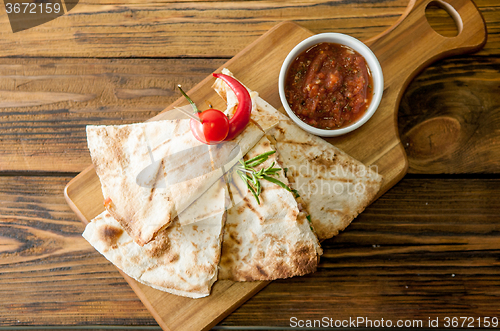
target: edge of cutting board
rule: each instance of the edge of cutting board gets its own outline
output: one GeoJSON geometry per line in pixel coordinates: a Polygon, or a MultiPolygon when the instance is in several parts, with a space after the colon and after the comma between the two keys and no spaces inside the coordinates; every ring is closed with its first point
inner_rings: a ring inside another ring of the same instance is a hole
{"type": "MultiPolygon", "coordinates": [[[[164,331],[183,331],[208,330],[214,326],[267,285],[269,281],[244,282],[218,281],[213,285],[211,296],[199,299],[193,299],[177,296],[157,290],[136,281],[119,270],[125,279],[164,331]]],[[[87,200],[90,193],[96,195],[95,189],[99,190],[100,197],[98,201],[103,201],[98,179],[93,166],[89,166],[67,184],[64,193],[66,199],[70,207],[84,223],[88,223],[91,219],[104,210],[101,203],[89,204],[87,200]]],[[[255,78],[247,79],[244,74],[244,68],[238,64],[239,60],[248,56],[259,58],[258,54],[265,51],[271,44],[276,44],[275,37],[292,31],[300,35],[299,39],[304,39],[313,33],[293,22],[282,22],[267,32],[239,53],[218,70],[228,68],[242,81],[253,90],[261,91],[253,85],[258,85],[255,78]]],[[[405,175],[408,165],[405,153],[396,135],[396,131],[392,131],[396,142],[382,151],[392,160],[397,159],[397,166],[387,164],[383,166],[385,170],[391,167],[391,171],[384,175],[385,179],[378,196],[382,194],[395,184],[405,175]]],[[[214,97],[211,92],[206,91],[211,85],[212,76],[208,76],[188,93],[200,100],[206,100],[214,97]]],[[[261,93],[262,98],[277,108],[281,108],[277,94],[277,83],[275,90],[261,93]]],[[[169,109],[182,104],[183,100],[179,99],[161,113],[150,120],[177,118],[176,112],[168,112],[169,109]]],[[[260,62],[267,62],[266,56],[254,60],[260,62]]],[[[218,100],[210,100],[217,107],[218,100]]],[[[280,50],[286,55],[289,51],[280,50]]]]}

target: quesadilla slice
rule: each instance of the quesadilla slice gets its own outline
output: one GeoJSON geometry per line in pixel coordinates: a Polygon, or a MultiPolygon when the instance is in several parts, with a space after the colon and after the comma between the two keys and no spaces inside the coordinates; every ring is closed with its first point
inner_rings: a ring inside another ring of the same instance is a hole
{"type": "MultiPolygon", "coordinates": [[[[293,193],[274,183],[261,179],[262,192],[259,196],[260,205],[245,185],[233,171],[226,174],[230,179],[230,190],[234,206],[228,209],[223,241],[219,275],[219,279],[226,279],[237,281],[271,280],[304,275],[315,271],[322,251],[315,235],[304,213],[300,210],[293,193]]],[[[265,136],[245,157],[246,160],[272,150],[270,142],[265,136]]],[[[274,161],[276,166],[276,154],[272,154],[268,159],[255,170],[270,167],[274,161]]],[[[287,182],[282,170],[276,179],[286,184],[287,182]]]]}
{"type": "Polygon", "coordinates": [[[279,123],[267,131],[275,149],[279,152],[281,164],[286,170],[290,185],[300,196],[298,200],[310,216],[314,229],[320,240],[331,238],[347,227],[357,215],[363,211],[375,197],[381,186],[383,177],[376,171],[376,167],[366,166],[343,151],[322,139],[303,130],[290,119],[263,100],[258,98],[257,103],[262,111],[270,116],[277,118],[279,123]]]}
{"type": "MultiPolygon", "coordinates": [[[[320,240],[331,238],[347,227],[352,221],[375,197],[380,188],[383,178],[373,169],[364,165],[341,150],[322,139],[303,130],[285,115],[281,113],[257,95],[251,100],[255,103],[255,109],[250,117],[270,136],[275,149],[279,152],[283,168],[287,168],[287,177],[290,182],[290,186],[297,191],[300,196],[299,200],[304,206],[310,217],[315,230],[320,240]]],[[[231,91],[216,81],[214,87],[221,97],[226,98],[229,105],[234,104],[235,98],[231,95],[231,91]]],[[[223,73],[232,74],[224,68],[223,73]]]]}
{"type": "Polygon", "coordinates": [[[381,186],[382,178],[375,170],[354,159],[346,153],[318,137],[310,134],[302,130],[289,119],[281,119],[279,124],[270,131],[275,141],[275,147],[280,153],[283,166],[287,168],[287,177],[291,183],[291,187],[295,189],[300,196],[300,200],[310,215],[313,226],[320,240],[331,238],[347,227],[357,215],[363,211],[375,197],[381,186]]]}
{"type": "MultiPolygon", "coordinates": [[[[191,132],[188,118],[178,120],[167,120],[126,125],[110,126],[87,126],[88,146],[96,172],[100,180],[106,208],[132,238],[141,246],[151,241],[161,229],[166,227],[224,174],[221,168],[215,168],[211,150],[221,148],[203,144],[194,138],[191,132]]],[[[242,154],[246,153],[264,134],[256,125],[250,123],[233,143],[238,146],[242,154]]],[[[190,219],[202,219],[191,212],[190,219]]]]}
{"type": "MultiPolygon", "coordinates": [[[[222,232],[225,219],[225,212],[210,216],[201,221],[183,226],[176,220],[166,229],[159,232],[155,239],[143,246],[138,245],[126,232],[119,222],[113,218],[109,211],[104,211],[90,222],[82,235],[88,242],[111,262],[132,278],[142,283],[157,289],[174,294],[194,298],[199,298],[209,295],[212,284],[216,281],[221,248],[222,232]]],[[[188,212],[192,209],[202,208],[209,203],[215,204],[223,211],[227,196],[224,181],[220,179],[201,197],[184,212],[188,212]]]]}

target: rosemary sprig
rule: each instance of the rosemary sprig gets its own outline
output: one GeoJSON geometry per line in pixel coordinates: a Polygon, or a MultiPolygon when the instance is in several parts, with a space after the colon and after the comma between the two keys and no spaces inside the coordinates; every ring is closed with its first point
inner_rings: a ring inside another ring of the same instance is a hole
{"type": "Polygon", "coordinates": [[[240,160],[240,166],[236,168],[236,172],[239,176],[246,184],[248,188],[255,198],[258,204],[260,204],[259,196],[262,189],[260,180],[263,179],[275,184],[289,191],[292,191],[288,186],[273,176],[275,176],[283,169],[274,167],[275,163],[274,161],[269,167],[258,170],[254,168],[268,160],[269,156],[275,153],[275,151],[269,151],[246,161],[240,160]]]}

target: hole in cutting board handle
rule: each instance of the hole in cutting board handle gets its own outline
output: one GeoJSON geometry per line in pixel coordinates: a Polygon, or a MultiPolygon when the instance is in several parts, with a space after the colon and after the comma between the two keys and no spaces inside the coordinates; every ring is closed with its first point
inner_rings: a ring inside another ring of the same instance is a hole
{"type": "Polygon", "coordinates": [[[460,15],[453,6],[448,3],[444,1],[439,0],[435,0],[430,2],[427,6],[425,10],[426,19],[431,26],[436,32],[445,37],[454,37],[458,36],[461,32],[463,28],[463,23],[460,15]]]}

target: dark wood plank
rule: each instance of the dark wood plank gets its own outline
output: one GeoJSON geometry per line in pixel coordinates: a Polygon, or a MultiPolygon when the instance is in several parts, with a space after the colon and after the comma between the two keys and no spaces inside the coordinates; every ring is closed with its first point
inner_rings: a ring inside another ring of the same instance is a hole
{"type": "Polygon", "coordinates": [[[318,272],[309,276],[273,282],[224,321],[222,325],[233,326],[246,324],[257,325],[290,326],[290,318],[307,319],[320,319],[325,316],[341,320],[359,317],[397,321],[399,319],[420,319],[427,322],[429,317],[436,318],[468,316],[476,317],[497,316],[500,309],[498,298],[500,285],[498,257],[500,246],[500,207],[496,201],[500,196],[499,179],[429,179],[414,177],[404,179],[369,207],[341,235],[322,243],[325,252],[318,272]]]}
{"type": "Polygon", "coordinates": [[[374,36],[392,24],[404,10],[408,0],[377,0],[365,2],[319,0],[315,1],[208,1],[184,2],[170,1],[152,2],[139,0],[122,3],[114,1],[89,1],[81,0],[76,7],[67,14],[41,26],[13,34],[7,19],[7,15],[3,15],[0,20],[0,56],[59,57],[173,57],[183,56],[196,57],[232,57],[272,27],[283,21],[294,20],[309,28],[315,28],[313,32],[332,31],[343,32],[362,38],[374,36]],[[22,50],[17,46],[22,43],[22,50]]]}
{"type": "MultiPolygon", "coordinates": [[[[498,314],[500,303],[495,299],[499,296],[500,208],[497,202],[500,198],[500,179],[429,178],[413,176],[403,180],[368,208],[340,235],[323,243],[324,253],[319,270],[312,275],[273,282],[223,321],[220,326],[289,326],[291,317],[309,319],[327,316],[337,319],[361,316],[373,319],[422,319],[451,316],[488,316],[498,314]]],[[[0,243],[0,316],[0,326],[18,325],[33,326],[53,325],[82,326],[115,325],[132,326],[136,325],[155,326],[155,322],[114,267],[90,247],[81,236],[83,226],[66,204],[60,192],[71,177],[0,176],[0,243]]]]}
{"type": "Polygon", "coordinates": [[[81,236],[84,226],[67,205],[62,194],[63,188],[71,177],[4,176],[0,178],[0,295],[2,299],[0,305],[0,327],[6,326],[81,325],[156,325],[154,320],[114,266],[109,263],[86,242],[81,236]]]}
{"type": "Polygon", "coordinates": [[[497,90],[500,83],[500,59],[491,57],[469,56],[444,60],[422,72],[408,88],[401,102],[398,116],[401,138],[408,155],[410,172],[415,173],[500,173],[500,137],[498,130],[500,119],[500,95],[497,90]]]}
{"type": "MultiPolygon", "coordinates": [[[[189,89],[226,61],[222,59],[66,59],[17,58],[0,60],[0,141],[4,147],[0,153],[0,171],[54,171],[77,172],[83,170],[90,162],[86,146],[84,128],[86,124],[111,124],[139,122],[152,117],[177,98],[175,85],[181,83],[189,89]]],[[[497,120],[499,97],[496,87],[498,82],[499,18],[500,6],[492,0],[475,1],[486,19],[489,35],[485,48],[477,54],[443,61],[432,66],[415,80],[404,97],[399,116],[400,132],[405,139],[410,160],[410,173],[435,173],[498,172],[499,153],[495,153],[498,147],[498,135],[494,134],[494,124],[497,120]],[[447,130],[438,143],[446,145],[443,149],[424,144],[435,127],[443,127],[447,130]],[[469,121],[467,112],[471,112],[475,115],[469,121]],[[442,117],[437,120],[426,121],[435,117],[442,117]],[[465,141],[469,142],[465,146],[458,144],[465,141]]],[[[374,35],[368,26],[378,30],[396,20],[393,11],[403,12],[404,6],[391,2],[352,3],[347,1],[326,3],[314,7],[313,2],[280,4],[298,15],[300,6],[305,6],[316,13],[327,12],[333,17],[323,18],[313,15],[310,20],[299,20],[300,16],[289,17],[315,32],[328,32],[346,15],[360,26],[359,30],[351,31],[356,37],[367,38],[374,35]],[[367,6],[375,7],[384,21],[359,19],[358,14],[367,10],[367,6]],[[344,16],[334,18],[340,11],[344,16]]],[[[449,20],[444,20],[443,13],[430,13],[431,22],[445,22],[436,29],[445,31],[453,29],[449,20]]],[[[201,6],[208,5],[200,2],[188,8],[198,15],[216,15],[210,10],[200,11],[201,6]]],[[[242,2],[231,7],[226,3],[217,3],[228,11],[241,11],[250,3],[242,2]]],[[[37,40],[43,41],[39,34],[40,27],[8,37],[39,35],[37,40]]],[[[247,13],[265,12],[266,6],[278,5],[271,2],[258,2],[258,8],[247,13]]],[[[242,36],[235,38],[226,36],[225,44],[244,43],[242,36]]],[[[241,29],[248,29],[247,17],[230,23],[239,25],[241,29]]],[[[204,49],[215,49],[211,56],[223,54],[213,47],[203,44],[204,49]]],[[[175,53],[170,45],[171,56],[185,56],[184,52],[175,53]]],[[[185,27],[174,24],[170,27],[176,31],[185,27]]],[[[64,55],[64,50],[58,47],[58,56],[64,55]]],[[[124,51],[133,46],[120,45],[124,51]]],[[[22,56],[29,55],[23,46],[22,56]]],[[[178,6],[188,7],[188,3],[179,3],[178,6]]],[[[305,18],[308,11],[302,8],[305,18]]]]}
{"type": "MultiPolygon", "coordinates": [[[[282,19],[293,19],[314,32],[341,31],[363,39],[375,35],[391,24],[404,9],[406,1],[349,1],[345,0],[315,5],[316,1],[285,2],[174,2],[154,1],[127,3],[83,1],[70,14],[33,30],[12,34],[5,15],[1,20],[0,56],[12,55],[20,58],[1,58],[0,63],[0,172],[34,171],[79,172],[90,163],[85,141],[84,125],[128,123],[149,119],[177,98],[174,87],[179,81],[188,89],[282,19]],[[67,59],[61,57],[144,57],[137,59],[67,59]],[[58,56],[54,59],[30,58],[34,56],[58,56]],[[169,59],[147,59],[165,56],[169,59]]],[[[361,316],[377,319],[421,319],[466,316],[498,316],[499,276],[499,179],[475,178],[447,178],[409,177],[384,195],[364,212],[344,233],[324,243],[325,253],[318,273],[310,276],[274,282],[219,324],[243,329],[247,326],[289,326],[291,316],[306,319],[329,317],[336,319],[361,316]]],[[[109,327],[124,328],[158,327],[153,319],[113,266],[91,248],[80,235],[84,228],[62,198],[63,186],[74,176],[64,175],[60,177],[0,176],[0,327],[59,325],[68,329],[109,327]]],[[[487,23],[489,35],[485,48],[477,54],[441,61],[422,73],[409,87],[400,107],[399,126],[410,157],[410,171],[416,173],[498,173],[500,161],[498,134],[498,56],[500,52],[500,4],[495,0],[475,0],[487,23]]],[[[453,31],[453,25],[442,21],[439,13],[434,13],[438,30],[453,31]]]]}
{"type": "Polygon", "coordinates": [[[161,60],[135,59],[128,60],[74,59],[1,59],[0,64],[0,140],[2,147],[0,154],[0,171],[47,171],[80,172],[91,163],[86,141],[85,126],[89,124],[121,124],[145,121],[158,113],[180,96],[176,88],[177,84],[182,84],[187,91],[226,61],[221,59],[208,60],[170,59],[161,60]]]}
{"type": "MultiPolygon", "coordinates": [[[[121,124],[143,121],[155,115],[179,97],[174,86],[180,82],[187,89],[195,85],[224,62],[224,59],[205,60],[201,59],[180,60],[172,59],[159,60],[137,59],[130,60],[82,59],[2,59],[0,67],[0,114],[3,119],[0,123],[0,141],[3,147],[0,153],[0,171],[53,171],[76,172],[83,170],[91,163],[86,145],[85,124],[121,124]]],[[[426,70],[411,83],[403,97],[399,112],[399,129],[410,160],[410,173],[439,173],[498,172],[500,163],[499,142],[496,125],[500,119],[500,96],[497,92],[500,62],[495,57],[465,56],[442,61],[426,70]]]]}
{"type": "MultiPolygon", "coordinates": [[[[318,0],[286,2],[280,1],[187,1],[179,2],[161,1],[153,2],[136,0],[123,3],[107,0],[103,1],[80,1],[74,9],[64,16],[38,27],[12,35],[6,15],[1,20],[0,56],[20,56],[17,44],[22,43],[23,49],[22,56],[93,57],[168,57],[180,56],[201,57],[231,57],[276,24],[286,20],[294,20],[315,33],[326,32],[340,32],[350,34],[361,39],[375,36],[396,21],[407,5],[408,0],[374,0],[361,2],[348,0],[332,1],[318,0]]],[[[498,21],[494,15],[498,9],[498,3],[493,0],[476,0],[477,4],[481,9],[488,24],[494,24],[490,34],[495,37],[487,46],[487,52],[494,51],[497,55],[499,50],[498,29],[498,21]]]]}
{"type": "MultiPolygon", "coordinates": [[[[409,86],[401,101],[398,117],[399,131],[408,156],[410,173],[438,174],[443,173],[500,173],[500,136],[496,128],[499,122],[500,96],[498,92],[500,64],[498,59],[499,49],[499,31],[500,5],[497,1],[485,0],[475,0],[476,4],[482,13],[486,23],[488,32],[488,40],[483,50],[473,55],[456,57],[437,62],[421,73],[409,86]]],[[[454,23],[447,19],[443,11],[432,10],[427,18],[437,31],[449,36],[453,34],[454,23]]]]}
{"type": "MultiPolygon", "coordinates": [[[[315,33],[335,31],[350,34],[361,39],[375,36],[396,21],[407,5],[408,0],[336,1],[296,1],[292,2],[274,1],[193,1],[179,2],[159,1],[155,2],[141,1],[122,3],[107,1],[79,1],[78,5],[67,14],[41,26],[17,33],[12,33],[6,14],[0,21],[1,30],[0,49],[0,56],[83,57],[167,57],[179,56],[202,57],[231,57],[279,22],[290,20],[296,21],[315,33]],[[17,46],[21,42],[24,47],[21,55],[17,46]]],[[[498,21],[494,15],[499,5],[493,0],[476,0],[477,5],[481,8],[488,23],[498,27],[498,21]]],[[[499,41],[496,37],[487,47],[488,52],[493,51],[498,55],[499,41]]],[[[497,36],[498,30],[492,28],[492,35],[497,36]]]]}

